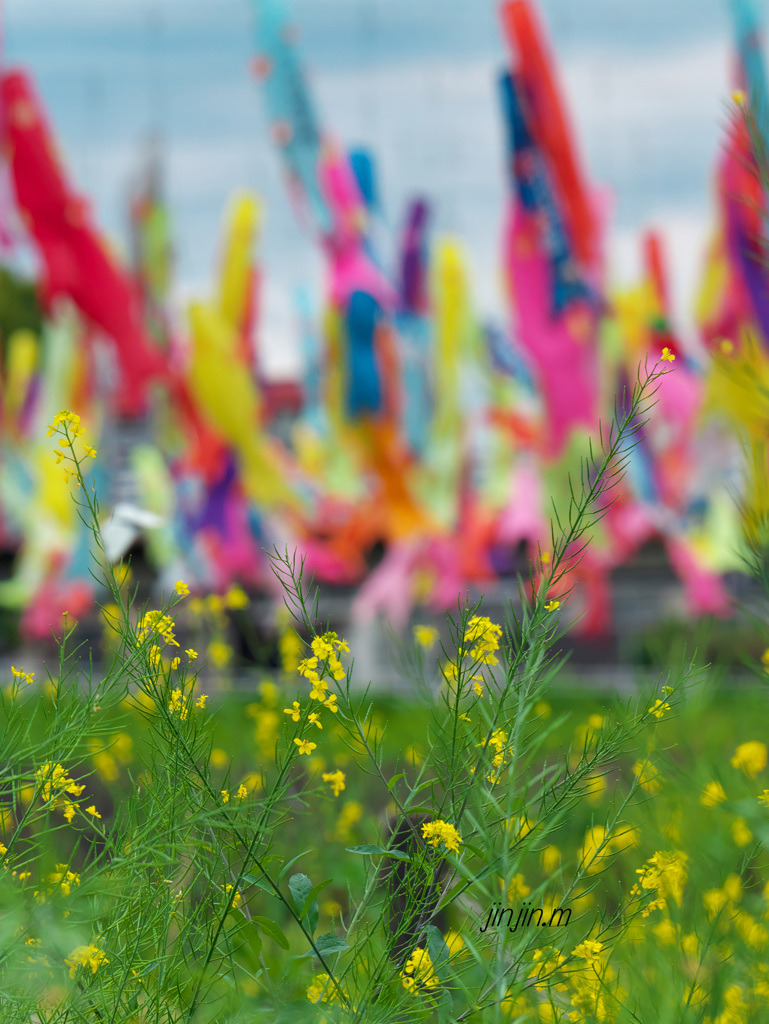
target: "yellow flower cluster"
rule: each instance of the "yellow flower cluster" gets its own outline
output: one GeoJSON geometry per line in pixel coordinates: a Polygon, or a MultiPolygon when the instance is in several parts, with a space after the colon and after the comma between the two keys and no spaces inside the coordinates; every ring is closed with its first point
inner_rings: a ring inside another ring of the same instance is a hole
{"type": "Polygon", "coordinates": [[[67,429],[73,437],[79,436],[83,433],[83,429],[80,423],[80,416],[67,410],[62,410],[56,414],[52,423],[48,425],[47,430],[46,437],[50,437],[67,429]]]}
{"type": "Polygon", "coordinates": [[[544,990],[549,979],[561,966],[567,959],[560,951],[552,948],[538,949],[534,951],[532,958],[535,968],[529,975],[530,979],[535,979],[535,989],[540,992],[544,990]]]}
{"type": "Polygon", "coordinates": [[[422,989],[431,989],[438,985],[439,980],[427,950],[421,947],[416,947],[411,954],[401,972],[402,986],[413,993],[422,989]]]}
{"type": "Polygon", "coordinates": [[[20,685],[28,685],[33,682],[35,673],[33,672],[27,672],[22,668],[17,668],[12,665],[11,670],[13,678],[19,680],[20,685]]]}
{"type": "Polygon", "coordinates": [[[341,1005],[341,1001],[338,990],[336,985],[330,983],[330,976],[326,973],[320,973],[314,977],[306,992],[307,999],[314,1004],[320,1001],[333,1005],[341,1005]]]}
{"type": "Polygon", "coordinates": [[[591,966],[600,963],[604,947],[600,941],[588,939],[579,944],[573,951],[573,955],[578,958],[585,960],[591,966]]]}
{"type": "Polygon", "coordinates": [[[322,780],[330,784],[334,795],[336,798],[345,789],[346,775],[340,770],[334,771],[336,772],[322,774],[322,780]]]}
{"type": "Polygon", "coordinates": [[[635,871],[640,876],[639,881],[631,890],[631,895],[641,895],[641,890],[656,891],[658,896],[642,910],[642,916],[647,917],[653,910],[663,908],[667,900],[672,899],[680,907],[684,889],[688,876],[688,855],[680,851],[658,851],[640,868],[635,871]]]}
{"type": "MultiPolygon", "coordinates": [[[[60,449],[53,449],[57,466],[65,459],[74,462],[77,467],[78,460],[74,454],[73,441],[82,435],[84,431],[80,421],[80,416],[68,410],[62,410],[56,414],[52,423],[48,425],[46,436],[50,437],[56,434],[60,449]]],[[[98,453],[96,449],[82,441],[84,457],[90,457],[95,458],[98,453]]],[[[77,473],[77,469],[73,470],[65,469],[65,479],[69,480],[72,475],[77,473]]]]}
{"type": "Polygon", "coordinates": [[[459,844],[462,840],[456,829],[453,825],[442,820],[436,820],[422,825],[422,835],[429,845],[436,847],[443,842],[447,851],[459,852],[459,844]]]}
{"type": "MultiPolygon", "coordinates": [[[[310,699],[318,701],[333,713],[338,713],[337,696],[328,692],[328,684],[325,678],[327,672],[337,681],[344,679],[346,674],[339,658],[339,652],[349,652],[349,648],[344,640],[340,640],[335,632],[329,632],[313,639],[311,645],[313,653],[311,657],[301,660],[297,666],[297,671],[311,683],[310,699]]],[[[293,742],[297,747],[299,755],[310,756],[318,745],[302,737],[294,737],[293,742]]],[[[302,708],[300,702],[295,700],[290,708],[284,708],[284,714],[288,715],[293,722],[300,722],[302,717],[302,708]]],[[[321,731],[323,726],[318,712],[307,712],[307,725],[314,725],[321,731]]],[[[340,787],[344,789],[343,779],[340,787]]],[[[335,796],[339,792],[335,787],[335,796]]]]}
{"type": "Polygon", "coordinates": [[[161,637],[166,643],[175,646],[180,646],[174,635],[175,622],[170,616],[163,614],[159,609],[146,612],[137,625],[137,648],[149,636],[154,633],[161,637]]]}
{"type": "Polygon", "coordinates": [[[57,864],[54,871],[49,874],[46,879],[47,887],[46,891],[34,891],[34,897],[40,904],[46,901],[47,897],[57,890],[61,896],[69,896],[72,890],[73,886],[80,886],[80,874],[70,871],[68,864],[57,864]]]}
{"type": "Polygon", "coordinates": [[[92,974],[95,974],[100,966],[108,964],[109,960],[104,952],[96,946],[92,944],[87,946],[82,946],[76,947],[65,961],[69,969],[70,978],[75,978],[79,967],[90,967],[92,974]]]}
{"type": "Polygon", "coordinates": [[[172,692],[168,707],[170,712],[174,714],[178,713],[181,721],[185,721],[188,716],[188,709],[182,689],[176,687],[172,692]]]}
{"type": "Polygon", "coordinates": [[[468,621],[463,638],[463,642],[468,645],[475,645],[468,651],[469,655],[474,661],[494,666],[499,663],[496,653],[499,649],[502,630],[500,626],[494,623],[486,616],[474,616],[468,621]]]}
{"type": "MultiPolygon", "coordinates": [[[[242,894],[238,891],[236,891],[232,897],[232,902],[231,904],[234,910],[242,904],[242,894]]],[[[224,884],[222,887],[226,896],[229,898],[235,887],[231,884],[224,884]]]]}
{"type": "Polygon", "coordinates": [[[330,979],[328,973],[322,973],[315,976],[312,981],[306,992],[307,997],[310,1002],[315,1003],[319,1002],[323,996],[330,979]]]}
{"type": "MultiPolygon", "coordinates": [[[[507,733],[501,729],[496,729],[491,735],[487,745],[495,751],[492,758],[492,768],[486,777],[489,782],[497,784],[501,781],[501,776],[512,754],[512,747],[508,746],[508,740],[507,733]]],[[[483,742],[476,745],[483,746],[483,742]]]]}
{"type": "Polygon", "coordinates": [[[327,672],[336,682],[344,679],[346,674],[339,658],[339,652],[349,653],[349,647],[344,640],[340,640],[335,632],[329,632],[313,639],[311,645],[313,653],[311,657],[303,659],[298,666],[298,672],[312,684],[310,698],[324,702],[327,700],[328,685],[324,678],[327,672]]]}
{"type": "Polygon", "coordinates": [[[46,801],[63,793],[68,793],[74,796],[78,796],[83,792],[85,785],[78,784],[68,776],[67,771],[61,764],[48,762],[36,771],[36,781],[38,785],[42,784],[41,795],[46,801]]]}

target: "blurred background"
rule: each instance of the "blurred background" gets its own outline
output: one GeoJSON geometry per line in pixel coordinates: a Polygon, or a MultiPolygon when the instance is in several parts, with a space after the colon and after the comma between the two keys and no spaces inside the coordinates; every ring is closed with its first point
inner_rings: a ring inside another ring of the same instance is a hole
{"type": "Polygon", "coordinates": [[[321,586],[321,614],[353,640],[363,675],[395,681],[394,640],[421,622],[439,626],[460,595],[486,596],[486,613],[501,618],[521,579],[547,577],[556,556],[574,560],[575,546],[559,549],[552,514],[568,515],[568,483],[642,365],[661,373],[657,405],[641,428],[612,512],[590,530],[590,553],[549,596],[570,624],[574,664],[615,686],[677,643],[699,641],[702,655],[733,661],[764,646],[735,604],[754,601],[745,572],[745,503],[760,492],[765,468],[764,349],[769,340],[763,253],[763,4],[722,0],[632,3],[556,0],[417,0],[129,0],[6,0],[2,13],[4,154],[0,179],[0,319],[3,393],[0,486],[0,642],[8,659],[40,657],[65,611],[108,651],[111,596],[90,576],[92,539],[68,502],[74,484],[52,454],[45,428],[62,408],[77,412],[96,455],[82,470],[99,495],[107,555],[125,591],[156,603],[181,578],[192,592],[183,629],[205,641],[215,671],[292,666],[293,634],[266,551],[294,551],[321,586]]]}
{"type": "MultiPolygon", "coordinates": [[[[126,0],[106,6],[94,0],[77,0],[64,8],[54,0],[5,0],[4,60],[30,68],[50,113],[71,177],[88,197],[109,240],[128,251],[127,200],[153,146],[162,160],[166,199],[174,222],[174,267],[181,298],[205,289],[213,271],[222,211],[234,187],[254,188],[264,200],[265,216],[260,246],[266,267],[259,343],[266,371],[278,376],[296,373],[299,368],[293,290],[312,286],[320,297],[322,267],[286,202],[278,151],[269,144],[268,119],[249,68],[254,52],[255,11],[247,0],[225,0],[215,5],[199,0],[126,0]]],[[[472,267],[474,292],[481,312],[501,319],[505,313],[499,278],[499,219],[506,192],[504,137],[495,81],[508,56],[494,1],[452,0],[450,7],[433,0],[298,0],[290,5],[318,108],[348,146],[361,145],[376,151],[383,192],[383,220],[390,234],[398,231],[405,202],[421,192],[433,198],[435,231],[461,235],[472,267]]],[[[557,59],[581,151],[593,179],[610,191],[613,213],[609,239],[612,275],[616,281],[633,280],[640,272],[639,233],[658,225],[669,247],[676,317],[691,334],[693,299],[712,216],[712,169],[722,141],[735,50],[727,0],[631,3],[619,8],[608,0],[589,0],[577,10],[566,0],[546,0],[540,6],[557,59]]]]}

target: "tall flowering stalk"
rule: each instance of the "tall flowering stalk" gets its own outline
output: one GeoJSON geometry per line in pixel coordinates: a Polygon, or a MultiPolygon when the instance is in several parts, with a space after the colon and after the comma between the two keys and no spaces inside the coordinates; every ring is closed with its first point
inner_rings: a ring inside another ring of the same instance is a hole
{"type": "MultiPolygon", "coordinates": [[[[109,600],[106,624],[116,637],[99,679],[76,662],[69,628],[61,638],[58,674],[46,695],[20,667],[2,698],[0,802],[0,899],[8,926],[0,923],[0,1015],[4,1022],[130,1021],[144,1024],[275,1021],[294,1004],[304,1019],[335,1021],[500,1019],[519,999],[547,997],[558,1011],[607,1014],[622,999],[609,959],[618,935],[657,899],[674,906],[684,878],[664,855],[641,869],[633,893],[585,917],[556,951],[543,931],[468,930],[467,921],[511,892],[546,903],[553,895],[527,884],[525,872],[542,849],[559,876],[561,904],[583,893],[630,843],[624,799],[594,825],[570,864],[554,840],[576,805],[595,805],[596,781],[615,769],[630,739],[674,712],[679,684],[606,722],[590,723],[579,747],[563,758],[545,758],[544,695],[559,666],[549,653],[560,629],[548,590],[564,573],[599,501],[623,467],[634,423],[658,377],[640,382],[579,489],[563,535],[554,527],[552,554],[512,606],[508,628],[469,606],[448,620],[452,643],[435,653],[435,686],[421,709],[429,725],[419,749],[403,750],[394,764],[383,743],[387,725],[353,681],[353,652],[335,630],[320,625],[305,586],[303,567],[287,554],[273,560],[294,625],[287,689],[266,680],[246,714],[254,719],[257,764],[241,780],[213,740],[221,699],[200,692],[195,649],[181,647],[176,620],[179,603],[193,600],[183,579],[158,607],[135,609],[121,582],[126,572],[106,565],[99,502],[82,466],[98,454],[85,442],[79,417],[63,410],[50,426],[82,517],[91,529],[109,600]],[[353,835],[370,841],[334,853],[330,879],[315,874],[328,842],[350,844],[353,835]],[[387,815],[375,817],[347,793],[359,792],[363,780],[387,815]],[[318,805],[340,809],[333,830],[325,836],[315,823],[318,805]],[[130,782],[120,802],[111,807],[104,777],[130,782]],[[127,731],[138,716],[145,723],[146,741],[135,748],[127,731]],[[327,885],[349,893],[348,906],[321,899],[327,885]]],[[[423,670],[437,635],[418,633],[423,670]]],[[[743,750],[737,757],[747,775],[760,758],[743,750]]]]}

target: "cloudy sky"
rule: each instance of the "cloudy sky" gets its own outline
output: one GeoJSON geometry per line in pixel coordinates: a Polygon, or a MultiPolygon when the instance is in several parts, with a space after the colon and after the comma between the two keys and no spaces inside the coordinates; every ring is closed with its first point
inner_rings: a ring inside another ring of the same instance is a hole
{"type": "MultiPolygon", "coordinates": [[[[93,203],[99,221],[115,242],[125,244],[126,198],[151,136],[158,138],[164,158],[167,196],[174,220],[179,295],[206,292],[216,264],[221,217],[232,191],[246,188],[261,194],[266,209],[261,251],[266,276],[265,315],[261,340],[268,369],[278,374],[296,366],[294,295],[300,286],[320,295],[320,266],[313,242],[298,228],[284,192],[278,159],[268,138],[259,90],[247,72],[253,49],[253,18],[248,0],[5,0],[3,10],[4,60],[32,69],[52,118],[73,179],[93,203]]],[[[424,193],[434,201],[436,233],[460,236],[466,247],[477,308],[486,317],[504,318],[498,278],[500,221],[506,195],[496,80],[506,56],[493,0],[290,0],[324,127],[348,144],[369,146],[376,154],[383,214],[383,244],[396,237],[408,197],[424,193]]],[[[592,180],[612,197],[611,266],[615,280],[629,280],[636,270],[638,233],[650,223],[662,229],[671,250],[677,315],[686,329],[712,211],[710,188],[730,91],[731,33],[727,0],[543,0],[541,7],[555,48],[584,161],[592,180]]]]}

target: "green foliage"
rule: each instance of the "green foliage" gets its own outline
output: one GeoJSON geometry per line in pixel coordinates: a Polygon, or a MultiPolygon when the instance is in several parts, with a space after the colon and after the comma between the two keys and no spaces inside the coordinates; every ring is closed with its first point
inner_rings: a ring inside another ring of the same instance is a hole
{"type": "MultiPolygon", "coordinates": [[[[573,725],[547,703],[563,665],[552,653],[573,567],[619,473],[656,374],[636,387],[554,528],[551,558],[522,586],[505,632],[473,607],[459,606],[436,666],[425,643],[404,660],[421,695],[407,707],[378,703],[353,683],[353,665],[343,640],[319,626],[300,566],[287,554],[273,558],[306,655],[280,689],[268,680],[248,708],[201,695],[191,653],[177,647],[174,622],[184,586],[158,609],[134,608],[104,562],[99,505],[70,449],[80,512],[93,531],[96,555],[111,593],[112,660],[99,677],[75,675],[78,651],[67,632],[61,637],[59,671],[41,691],[18,669],[0,708],[0,810],[3,844],[0,890],[0,1019],[11,1024],[119,1021],[134,1024],[282,1021],[700,1021],[740,1002],[757,1001],[762,926],[754,907],[767,829],[753,789],[761,743],[736,752],[736,766],[715,779],[695,746],[681,758],[667,729],[703,708],[685,697],[696,678],[687,660],[654,693],[573,725]],[[489,926],[497,909],[541,908],[533,926],[489,926]],[[705,806],[699,795],[723,783],[725,797],[705,806]],[[261,763],[242,762],[245,736],[261,763]],[[743,937],[725,953],[728,926],[743,937]],[[712,890],[713,895],[706,914],[699,895],[712,890]],[[664,994],[648,979],[666,979],[664,994]]],[[[75,418],[62,416],[57,432],[74,442],[75,418]]]]}

